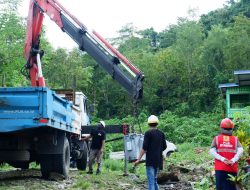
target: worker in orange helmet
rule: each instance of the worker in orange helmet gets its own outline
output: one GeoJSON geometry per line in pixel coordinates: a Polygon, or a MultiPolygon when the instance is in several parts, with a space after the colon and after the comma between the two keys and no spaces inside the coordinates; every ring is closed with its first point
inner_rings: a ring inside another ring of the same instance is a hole
{"type": "Polygon", "coordinates": [[[230,119],[226,118],[221,121],[220,125],[221,129],[221,134],[215,137],[214,138],[211,146],[210,153],[215,159],[214,167],[215,167],[216,186],[216,190],[236,190],[236,186],[229,179],[228,173],[234,176],[236,176],[238,171],[238,161],[243,153],[243,148],[237,137],[233,136],[232,133],[234,126],[233,122],[230,119]]]}

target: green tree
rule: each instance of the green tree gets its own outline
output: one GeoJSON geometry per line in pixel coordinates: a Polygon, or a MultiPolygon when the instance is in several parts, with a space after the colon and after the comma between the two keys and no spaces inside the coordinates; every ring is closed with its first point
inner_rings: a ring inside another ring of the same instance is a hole
{"type": "Polygon", "coordinates": [[[159,33],[158,37],[159,39],[159,46],[162,48],[166,48],[172,46],[176,41],[176,34],[178,29],[178,25],[169,25],[166,29],[159,33]]]}
{"type": "Polygon", "coordinates": [[[194,21],[184,20],[180,20],[178,29],[177,34],[176,42],[173,46],[178,65],[177,66],[181,68],[179,75],[181,83],[182,89],[182,102],[183,110],[185,114],[193,110],[199,110],[201,104],[198,100],[203,96],[204,92],[202,90],[200,83],[201,82],[199,77],[201,73],[200,72],[200,67],[198,59],[198,55],[199,49],[203,42],[203,37],[202,29],[201,25],[194,21]]]}
{"type": "Polygon", "coordinates": [[[0,5],[0,63],[0,74],[2,77],[3,84],[4,82],[6,86],[22,86],[27,85],[27,81],[24,76],[21,75],[20,71],[25,63],[23,56],[23,51],[25,35],[25,28],[24,19],[19,16],[16,12],[18,3],[20,1],[2,1],[0,5]]]}
{"type": "Polygon", "coordinates": [[[83,54],[77,49],[73,49],[72,51],[68,53],[65,49],[58,49],[53,53],[53,57],[51,57],[48,61],[48,62],[44,68],[45,75],[48,81],[48,85],[53,88],[73,89],[85,91],[90,83],[91,83],[92,72],[92,68],[84,65],[83,58],[82,59],[83,54]]]}
{"type": "Polygon", "coordinates": [[[232,70],[230,71],[234,70],[249,69],[250,49],[250,45],[249,47],[250,41],[250,19],[246,17],[240,16],[242,17],[235,17],[235,21],[232,27],[230,28],[229,33],[227,37],[229,42],[227,46],[225,48],[225,62],[227,66],[227,69],[232,70]]]}

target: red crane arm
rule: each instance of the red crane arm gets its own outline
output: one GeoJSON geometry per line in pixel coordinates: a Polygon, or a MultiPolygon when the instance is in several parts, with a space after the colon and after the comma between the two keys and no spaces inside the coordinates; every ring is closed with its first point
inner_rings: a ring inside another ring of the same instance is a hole
{"type": "Polygon", "coordinates": [[[37,54],[42,53],[39,50],[40,41],[40,37],[42,30],[42,25],[44,17],[44,12],[49,15],[52,20],[61,28],[63,28],[63,27],[60,15],[60,11],[62,11],[55,5],[56,1],[52,1],[48,0],[47,1],[41,0],[30,0],[29,11],[28,17],[27,20],[27,31],[26,38],[25,42],[24,55],[27,61],[26,67],[30,69],[29,72],[31,82],[32,86],[45,86],[45,81],[43,75],[39,76],[39,69],[37,61],[37,54]]]}
{"type": "Polygon", "coordinates": [[[63,28],[63,26],[61,18],[60,13],[62,10],[58,7],[56,6],[57,2],[58,1],[50,0],[46,0],[48,1],[42,0],[30,0],[29,11],[27,22],[27,31],[25,45],[25,50],[24,54],[26,59],[29,59],[30,53],[32,50],[32,48],[39,48],[39,40],[42,28],[43,19],[44,17],[44,13],[45,13],[61,28],[63,28]]]}
{"type": "Polygon", "coordinates": [[[24,51],[24,55],[27,61],[26,68],[28,68],[32,86],[38,86],[45,87],[45,81],[42,72],[40,58],[43,54],[39,47],[40,43],[40,38],[42,30],[42,25],[44,17],[44,14],[46,14],[65,32],[79,45],[79,49],[85,51],[112,76],[112,78],[122,85],[133,98],[136,101],[142,97],[143,89],[142,83],[144,76],[134,65],[106,41],[96,32],[90,32],[85,25],[84,25],[64,8],[57,0],[30,0],[25,46],[24,51]]]}

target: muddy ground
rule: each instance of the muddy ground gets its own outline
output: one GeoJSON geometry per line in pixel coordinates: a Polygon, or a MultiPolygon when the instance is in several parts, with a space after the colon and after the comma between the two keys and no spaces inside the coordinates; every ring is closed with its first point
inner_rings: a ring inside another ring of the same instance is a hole
{"type": "MultiPolygon", "coordinates": [[[[55,174],[52,175],[50,180],[45,180],[41,178],[41,174],[39,169],[19,170],[13,170],[15,169],[7,171],[0,171],[0,190],[4,190],[8,189],[13,190],[31,190],[56,189],[72,189],[109,190],[141,190],[146,189],[146,181],[141,179],[137,176],[133,174],[129,174],[129,176],[124,177],[121,172],[117,172],[111,171],[110,172],[106,171],[101,175],[89,175],[85,172],[81,172],[76,170],[70,170],[70,176],[68,179],[64,179],[60,176],[55,174]]],[[[161,189],[170,190],[192,190],[190,183],[186,182],[173,182],[167,181],[160,185],[161,189]]]]}
{"type": "Polygon", "coordinates": [[[0,174],[0,189],[13,189],[17,190],[26,189],[67,189],[73,186],[77,178],[75,178],[76,172],[71,172],[71,175],[69,179],[65,180],[60,176],[59,175],[55,175],[49,180],[44,180],[41,178],[41,174],[39,169],[30,169],[28,170],[19,170],[1,171],[0,174]]]}

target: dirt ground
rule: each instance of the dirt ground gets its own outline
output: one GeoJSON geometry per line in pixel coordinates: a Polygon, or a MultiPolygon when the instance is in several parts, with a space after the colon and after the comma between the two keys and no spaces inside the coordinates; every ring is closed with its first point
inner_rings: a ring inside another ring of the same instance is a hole
{"type": "MultiPolygon", "coordinates": [[[[31,190],[58,189],[74,189],[105,190],[142,190],[147,188],[145,180],[141,180],[137,176],[133,174],[129,174],[129,176],[123,176],[121,172],[110,172],[106,171],[101,175],[89,175],[85,172],[81,172],[76,170],[70,170],[70,176],[68,179],[64,179],[60,175],[53,174],[50,180],[45,180],[41,178],[41,174],[39,169],[30,169],[28,170],[18,170],[0,171],[0,190],[4,190],[8,189],[13,190],[31,190]]],[[[191,184],[184,182],[167,182],[160,185],[160,188],[166,190],[192,190],[191,184]]]]}
{"type": "Polygon", "coordinates": [[[37,189],[41,190],[48,189],[56,189],[54,190],[61,189],[104,189],[114,190],[123,189],[133,189],[135,190],[144,189],[143,184],[137,184],[136,182],[134,186],[133,180],[130,176],[124,177],[121,175],[117,175],[112,172],[113,177],[110,177],[110,174],[104,173],[99,176],[86,174],[86,172],[82,172],[75,170],[70,170],[70,175],[68,179],[63,179],[62,176],[56,174],[52,174],[50,180],[45,180],[41,178],[41,174],[39,169],[31,169],[29,170],[18,170],[4,171],[0,172],[0,190],[10,189],[11,190],[22,190],[24,189],[31,190],[37,189]]]}
{"type": "Polygon", "coordinates": [[[49,180],[44,180],[41,178],[41,174],[39,169],[30,169],[28,170],[19,170],[1,171],[0,174],[0,188],[1,190],[6,189],[13,189],[17,190],[30,189],[67,189],[73,186],[74,182],[75,182],[76,178],[74,178],[75,172],[71,172],[71,176],[69,179],[65,180],[60,176],[56,175],[54,176],[49,180]]]}

